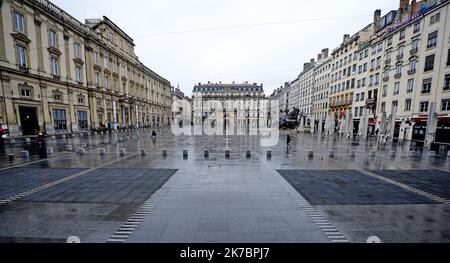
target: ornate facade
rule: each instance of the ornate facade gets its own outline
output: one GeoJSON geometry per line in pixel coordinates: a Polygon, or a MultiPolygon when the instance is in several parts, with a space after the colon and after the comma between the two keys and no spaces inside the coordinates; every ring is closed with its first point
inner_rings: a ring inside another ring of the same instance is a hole
{"type": "Polygon", "coordinates": [[[49,134],[67,134],[99,129],[116,129],[121,128],[166,125],[170,123],[171,87],[169,82],[142,64],[134,52],[134,41],[107,17],[99,19],[88,19],[83,24],[47,0],[26,0],[22,1],[2,0],[0,4],[0,67],[1,81],[0,124],[9,130],[11,137],[35,135],[37,131],[43,131],[49,134]]]}

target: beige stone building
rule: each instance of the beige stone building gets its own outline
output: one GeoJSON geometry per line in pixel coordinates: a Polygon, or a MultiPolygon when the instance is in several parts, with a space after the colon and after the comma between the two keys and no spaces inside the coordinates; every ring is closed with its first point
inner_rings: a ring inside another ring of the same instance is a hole
{"type": "Polygon", "coordinates": [[[37,131],[43,131],[49,134],[70,134],[96,129],[169,125],[171,117],[171,98],[170,83],[141,63],[135,53],[133,39],[106,17],[99,19],[88,19],[83,24],[61,9],[47,0],[31,1],[1,0],[0,5],[0,69],[1,79],[0,124],[9,129],[11,137],[35,135],[37,131]]]}
{"type": "Polygon", "coordinates": [[[324,49],[319,56],[316,65],[314,69],[314,76],[315,80],[314,83],[312,103],[313,103],[312,112],[313,117],[317,122],[321,117],[323,122],[322,128],[324,127],[324,123],[327,117],[329,109],[329,99],[331,71],[331,59],[328,55],[328,49],[324,49]]]}

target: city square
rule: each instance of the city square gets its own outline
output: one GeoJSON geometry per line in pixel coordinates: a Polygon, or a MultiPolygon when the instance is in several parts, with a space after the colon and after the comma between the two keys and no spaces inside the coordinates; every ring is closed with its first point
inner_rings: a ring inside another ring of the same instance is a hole
{"type": "MultiPolygon", "coordinates": [[[[352,141],[338,136],[292,134],[292,147],[288,149],[285,143],[286,133],[281,133],[279,144],[272,148],[260,147],[258,136],[229,137],[223,136],[175,136],[167,129],[159,131],[154,141],[149,130],[143,130],[56,140],[47,143],[56,149],[61,149],[46,161],[35,157],[30,160],[18,158],[10,163],[3,153],[1,173],[0,217],[2,224],[0,236],[2,242],[65,242],[69,236],[79,237],[81,242],[196,243],[214,242],[225,243],[249,243],[256,242],[279,243],[366,242],[369,237],[376,236],[383,242],[449,242],[449,177],[450,159],[443,156],[431,157],[413,154],[407,145],[397,145],[376,151],[376,143],[370,142],[352,145],[352,141]],[[63,151],[68,143],[75,149],[83,144],[87,146],[86,153],[63,151]],[[231,152],[228,158],[225,154],[225,144],[231,152]],[[396,156],[389,156],[393,148],[396,156]]],[[[20,152],[27,144],[6,147],[8,152],[20,152]]]]}

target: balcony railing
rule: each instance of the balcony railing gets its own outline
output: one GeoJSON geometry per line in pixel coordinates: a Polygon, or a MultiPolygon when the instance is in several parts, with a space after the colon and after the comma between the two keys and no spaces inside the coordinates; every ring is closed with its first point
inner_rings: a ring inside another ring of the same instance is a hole
{"type": "Polygon", "coordinates": [[[412,75],[416,73],[416,69],[412,69],[408,70],[408,75],[412,75]]]}
{"type": "Polygon", "coordinates": [[[418,48],[414,48],[410,50],[410,55],[416,54],[418,52],[418,48]]]}
{"type": "Polygon", "coordinates": [[[401,78],[402,74],[400,73],[396,73],[394,77],[396,78],[394,79],[398,79],[401,78]]]}

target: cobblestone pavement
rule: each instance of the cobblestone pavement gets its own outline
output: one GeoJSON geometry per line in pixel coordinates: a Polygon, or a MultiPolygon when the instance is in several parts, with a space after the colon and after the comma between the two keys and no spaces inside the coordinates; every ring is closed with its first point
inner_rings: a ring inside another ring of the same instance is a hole
{"type": "Polygon", "coordinates": [[[19,157],[21,151],[30,145],[20,144],[5,147],[0,162],[0,242],[64,242],[68,236],[79,236],[82,242],[353,242],[365,242],[369,236],[379,236],[383,242],[450,242],[449,159],[437,157],[411,156],[408,144],[395,145],[371,154],[375,147],[371,141],[356,144],[343,138],[292,133],[292,146],[288,149],[285,144],[286,134],[281,133],[279,144],[273,147],[261,147],[258,136],[187,136],[175,137],[168,131],[160,131],[155,141],[151,138],[149,129],[124,133],[118,133],[53,140],[47,143],[56,150],[50,159],[42,160],[37,158],[23,159],[19,157]],[[64,151],[69,143],[75,149],[86,145],[86,153],[64,151]],[[15,161],[9,162],[5,156],[12,152],[16,154],[15,161]],[[229,157],[225,153],[225,148],[229,149],[229,157]],[[205,158],[205,148],[209,156],[205,158]]]}

